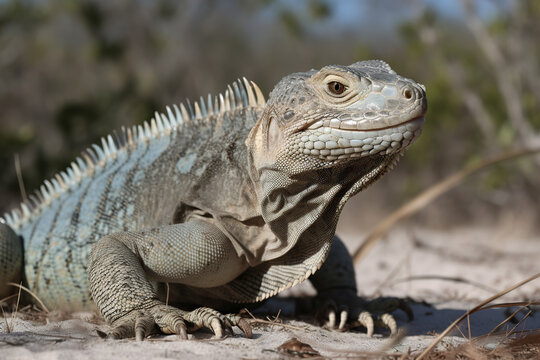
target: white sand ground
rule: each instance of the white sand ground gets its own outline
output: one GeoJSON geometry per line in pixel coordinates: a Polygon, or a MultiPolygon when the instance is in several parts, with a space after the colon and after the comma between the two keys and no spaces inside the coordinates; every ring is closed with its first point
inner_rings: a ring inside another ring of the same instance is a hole
{"type": "MultiPolygon", "coordinates": [[[[342,357],[368,351],[406,352],[408,348],[414,352],[425,347],[454,320],[482,300],[540,271],[540,237],[528,238],[516,228],[461,228],[456,230],[434,231],[401,228],[392,232],[382,240],[356,268],[360,294],[368,296],[390,296],[409,297],[416,301],[412,306],[416,318],[408,324],[405,314],[398,311],[394,314],[399,325],[407,329],[407,335],[397,344],[392,344],[387,332],[383,331],[371,338],[359,331],[345,333],[326,330],[312,324],[292,319],[294,302],[287,297],[267,303],[266,310],[273,314],[282,309],[281,316],[285,325],[255,325],[253,339],[246,339],[237,331],[233,337],[217,340],[210,333],[200,332],[190,335],[189,341],[180,341],[174,336],[161,336],[141,342],[130,340],[111,341],[99,338],[94,329],[105,326],[88,321],[92,314],[76,314],[70,320],[41,322],[19,319],[8,314],[5,319],[0,319],[0,359],[150,359],[181,358],[236,359],[285,358],[275,350],[292,337],[310,345],[322,355],[329,357],[342,357]],[[481,285],[438,279],[409,279],[421,276],[458,277],[481,285]],[[7,333],[6,322],[12,331],[7,333]]],[[[470,318],[470,336],[475,337],[487,334],[507,317],[503,308],[479,312],[470,318]]],[[[540,279],[514,291],[496,302],[540,300],[540,279]]],[[[501,338],[511,330],[540,329],[540,313],[535,313],[518,325],[509,322],[496,331],[501,338]]],[[[454,331],[445,341],[451,344],[468,341],[469,331],[465,322],[459,330],[454,331]]],[[[351,250],[357,247],[362,236],[343,232],[342,237],[351,250]]],[[[286,292],[285,297],[313,292],[309,284],[302,284],[299,288],[286,292]]],[[[490,346],[496,345],[496,337],[487,340],[490,346]]]]}

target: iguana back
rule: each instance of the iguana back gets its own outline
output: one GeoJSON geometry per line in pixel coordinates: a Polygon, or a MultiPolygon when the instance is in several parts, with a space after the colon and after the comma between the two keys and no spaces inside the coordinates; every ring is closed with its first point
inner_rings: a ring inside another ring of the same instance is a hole
{"type": "Polygon", "coordinates": [[[221,197],[226,208],[235,208],[247,214],[256,210],[250,207],[250,194],[246,194],[247,170],[245,140],[262,112],[265,100],[259,90],[245,80],[236,82],[222,95],[195,103],[167,109],[167,114],[158,114],[149,122],[127,129],[122,129],[119,134],[102,139],[102,144],[90,147],[66,170],[44,183],[40,190],[33,195],[33,199],[0,219],[13,228],[23,239],[25,256],[24,273],[29,288],[45,303],[64,310],[86,308],[93,305],[89,294],[87,264],[92,245],[102,237],[115,232],[146,229],[181,221],[187,206],[215,206],[221,197]]]}

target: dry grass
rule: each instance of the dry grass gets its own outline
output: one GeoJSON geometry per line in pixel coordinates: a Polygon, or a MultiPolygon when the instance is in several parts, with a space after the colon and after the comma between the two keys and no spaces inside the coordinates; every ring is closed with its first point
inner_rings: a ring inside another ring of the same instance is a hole
{"type": "MultiPolygon", "coordinates": [[[[447,329],[436,338],[430,346],[420,353],[416,359],[429,359],[433,358],[431,354],[440,354],[440,352],[435,352],[433,351],[443,338],[449,334],[455,327],[465,319],[469,320],[470,315],[476,312],[496,307],[505,307],[509,308],[515,306],[521,306],[524,308],[533,305],[540,304],[536,302],[531,302],[504,304],[496,304],[488,305],[493,301],[536,279],[540,277],[540,272],[496,294],[483,301],[472,309],[468,311],[451,324],[447,329]]],[[[465,353],[464,358],[479,359],[488,358],[490,357],[474,357],[482,355],[484,352],[481,347],[474,346],[469,334],[470,346],[460,346],[454,349],[465,349],[469,352],[475,349],[474,353],[465,353]],[[471,355],[472,357],[466,357],[471,355]]],[[[504,324],[513,319],[517,312],[514,312],[490,332],[493,333],[504,324]]],[[[526,318],[530,315],[530,311],[525,317],[518,322],[504,340],[513,340],[511,336],[515,328],[526,318]]],[[[521,341],[519,346],[514,344],[514,348],[525,347],[529,345],[526,340],[525,342],[521,341]]],[[[502,351],[508,347],[502,342],[501,346],[497,346],[495,350],[502,351]]],[[[540,349],[538,345],[532,344],[532,349],[536,348],[536,352],[540,349]]],[[[495,355],[491,358],[498,358],[495,355]]],[[[524,340],[521,338],[516,338],[519,340],[524,340]]],[[[540,330],[536,331],[540,334],[540,330]]]]}
{"type": "MultiPolygon", "coordinates": [[[[519,360],[540,359],[540,329],[533,333],[516,338],[508,338],[499,346],[492,349],[488,349],[474,342],[472,342],[443,350],[437,350],[430,353],[425,359],[434,360],[458,359],[485,360],[498,359],[519,360]]],[[[411,357],[411,359],[420,359],[418,358],[411,357]]]]}

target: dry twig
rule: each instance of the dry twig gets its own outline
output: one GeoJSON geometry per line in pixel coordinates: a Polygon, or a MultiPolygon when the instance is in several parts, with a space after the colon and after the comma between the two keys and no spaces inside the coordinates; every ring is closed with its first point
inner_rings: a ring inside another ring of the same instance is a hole
{"type": "Polygon", "coordinates": [[[445,336],[449,334],[452,329],[464,319],[468,317],[472,314],[478,311],[489,307],[484,307],[494,300],[501,297],[506,294],[540,277],[540,272],[504,290],[496,294],[485,300],[461,316],[456,320],[431,343],[416,359],[420,360],[426,357],[445,336]]]}
{"type": "Polygon", "coordinates": [[[354,263],[358,263],[380,238],[398,221],[415,213],[426,206],[439,196],[447,192],[461,183],[469,176],[479,171],[501,162],[515,158],[540,153],[540,148],[524,148],[510,151],[488,158],[478,163],[466,167],[452,174],[446,178],[427,189],[415,197],[379,222],[366,237],[364,241],[358,249],[354,252],[353,257],[354,263]]]}

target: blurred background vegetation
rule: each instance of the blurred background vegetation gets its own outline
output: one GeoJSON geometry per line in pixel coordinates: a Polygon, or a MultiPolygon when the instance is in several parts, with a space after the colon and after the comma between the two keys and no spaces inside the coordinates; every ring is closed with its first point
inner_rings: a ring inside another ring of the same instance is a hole
{"type": "MultiPolygon", "coordinates": [[[[485,157],[519,147],[539,146],[540,130],[540,0],[422,0],[334,1],[316,0],[134,1],[0,0],[0,214],[22,200],[15,169],[15,153],[19,157],[26,190],[32,190],[69,164],[80,151],[115,129],[151,118],[154,111],[176,102],[223,91],[226,85],[241,76],[256,81],[266,94],[283,75],[331,64],[348,64],[364,59],[379,58],[388,62],[398,73],[424,83],[427,87],[429,110],[424,135],[410,150],[395,171],[348,204],[343,222],[357,225],[370,224],[422,190],[461,168],[485,157]]],[[[520,159],[493,167],[472,178],[416,215],[412,220],[430,226],[451,226],[457,223],[498,222],[506,219],[519,226],[533,226],[539,223],[540,156],[520,159]]]]}

